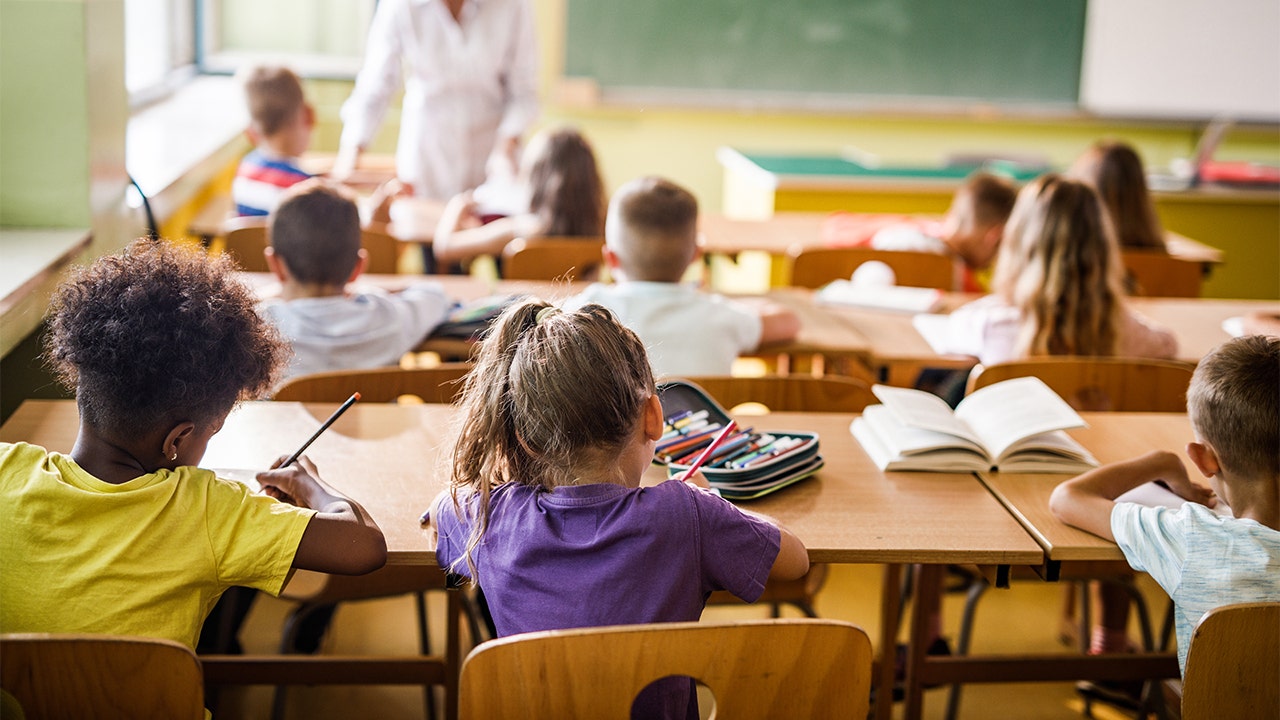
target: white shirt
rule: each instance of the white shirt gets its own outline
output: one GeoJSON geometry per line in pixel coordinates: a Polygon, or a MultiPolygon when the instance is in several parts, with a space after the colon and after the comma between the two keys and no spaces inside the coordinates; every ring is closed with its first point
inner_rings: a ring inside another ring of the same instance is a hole
{"type": "Polygon", "coordinates": [[[1194,629],[1207,611],[1226,605],[1247,602],[1280,601],[1280,533],[1252,520],[1219,516],[1205,506],[1188,502],[1181,509],[1155,508],[1124,502],[1115,504],[1111,517],[1111,530],[1128,563],[1136,570],[1147,572],[1169,594],[1175,605],[1175,624],[1180,670],[1185,671],[1186,656],[1194,629]]]}
{"type": "Polygon", "coordinates": [[[452,303],[437,282],[426,282],[413,285],[401,292],[393,294],[374,288],[363,288],[344,296],[265,301],[260,306],[260,312],[277,325],[290,342],[295,353],[285,377],[329,371],[380,367],[396,364],[402,355],[415,347],[446,318],[452,303]]]}
{"type": "MultiPolygon", "coordinates": [[[[1020,359],[1015,350],[1023,322],[1022,313],[996,295],[989,295],[958,308],[948,316],[944,352],[977,357],[981,363],[988,365],[1020,359]]],[[[1174,358],[1177,350],[1177,339],[1170,330],[1144,317],[1127,307],[1122,313],[1120,326],[1117,330],[1116,356],[1162,359],[1174,358]]]]}
{"type": "Polygon", "coordinates": [[[380,0],[371,23],[365,59],[351,96],[342,107],[342,147],[367,146],[379,127],[390,100],[404,79],[404,95],[396,160],[398,178],[412,185],[418,197],[444,199],[477,186],[485,179],[485,163],[498,138],[520,137],[537,116],[537,56],[533,20],[526,0],[466,0],[458,22],[441,0],[380,0]]]}
{"type": "Polygon", "coordinates": [[[727,375],[739,354],[754,350],[759,344],[762,333],[762,323],[758,313],[722,296],[703,292],[692,286],[673,283],[631,281],[608,285],[596,283],[562,303],[565,311],[577,310],[585,304],[596,303],[609,308],[621,322],[637,334],[646,347],[654,374],[661,377],[727,375]]]}

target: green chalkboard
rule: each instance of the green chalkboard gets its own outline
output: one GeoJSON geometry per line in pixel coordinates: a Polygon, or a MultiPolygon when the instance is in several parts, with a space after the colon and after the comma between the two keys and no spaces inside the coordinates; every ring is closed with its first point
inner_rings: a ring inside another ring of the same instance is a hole
{"type": "Polygon", "coordinates": [[[1078,101],[1086,0],[567,0],[565,76],[593,79],[604,91],[670,91],[694,97],[701,93],[731,97],[788,98],[801,102],[830,100],[875,103],[986,102],[1008,105],[1075,106],[1078,101]]]}

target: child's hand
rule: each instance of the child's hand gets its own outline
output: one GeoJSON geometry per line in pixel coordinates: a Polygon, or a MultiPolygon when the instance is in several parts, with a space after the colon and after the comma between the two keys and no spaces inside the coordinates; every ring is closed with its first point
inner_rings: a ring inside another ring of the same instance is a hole
{"type": "Polygon", "coordinates": [[[280,456],[272,465],[272,469],[258,474],[256,478],[264,493],[278,500],[302,507],[308,507],[301,499],[310,496],[317,484],[318,470],[312,461],[305,454],[287,468],[279,468],[288,456],[280,456]]]}
{"type": "Polygon", "coordinates": [[[1164,451],[1156,451],[1147,456],[1153,479],[1184,499],[1213,508],[1217,503],[1216,495],[1211,489],[1192,481],[1181,459],[1175,454],[1164,451]]]}
{"type": "Polygon", "coordinates": [[[706,489],[710,489],[710,483],[700,469],[699,471],[688,477],[687,472],[681,475],[678,479],[684,482],[688,482],[698,487],[706,489]]]}
{"type": "Polygon", "coordinates": [[[395,201],[400,198],[413,196],[413,190],[411,185],[404,183],[397,178],[393,178],[378,186],[371,195],[367,202],[369,223],[386,225],[392,222],[391,208],[395,201]]]}

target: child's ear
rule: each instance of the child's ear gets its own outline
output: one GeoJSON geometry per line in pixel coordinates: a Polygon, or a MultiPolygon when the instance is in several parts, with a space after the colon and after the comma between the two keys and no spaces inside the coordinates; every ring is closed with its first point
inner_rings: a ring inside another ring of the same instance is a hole
{"type": "Polygon", "coordinates": [[[349,283],[354,282],[365,270],[367,266],[367,251],[362,248],[358,250],[357,261],[350,276],[346,282],[349,283]]]}
{"type": "Polygon", "coordinates": [[[170,462],[175,461],[181,448],[191,437],[195,429],[194,423],[190,421],[184,421],[174,426],[166,435],[162,444],[161,451],[165,461],[170,462]]]}
{"type": "Polygon", "coordinates": [[[264,249],[264,258],[269,269],[279,282],[284,283],[289,280],[287,268],[282,258],[275,254],[274,249],[269,246],[264,249]]]}
{"type": "Polygon", "coordinates": [[[647,439],[656,441],[662,437],[664,422],[661,403],[659,396],[655,393],[647,399],[644,411],[644,428],[647,439]]]}
{"type": "Polygon", "coordinates": [[[1205,443],[1193,442],[1187,445],[1186,451],[1193,463],[1204,477],[1208,478],[1218,475],[1221,471],[1221,464],[1213,448],[1205,443]]]}
{"type": "Polygon", "coordinates": [[[619,267],[620,261],[617,254],[606,244],[602,248],[602,256],[605,263],[611,272],[611,274],[615,274],[614,271],[619,267]]]}

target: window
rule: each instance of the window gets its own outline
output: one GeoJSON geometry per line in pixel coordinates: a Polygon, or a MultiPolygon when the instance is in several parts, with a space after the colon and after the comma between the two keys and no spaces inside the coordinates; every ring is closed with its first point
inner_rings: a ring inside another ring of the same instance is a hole
{"type": "Polygon", "coordinates": [[[125,29],[125,80],[131,103],[136,106],[147,103],[169,93],[176,85],[193,75],[195,63],[194,0],[124,0],[125,29]]]}
{"type": "Polygon", "coordinates": [[[351,78],[357,73],[363,58],[367,33],[376,0],[204,0],[201,4],[202,71],[232,73],[245,64],[263,62],[286,64],[302,75],[313,77],[351,78]]]}

